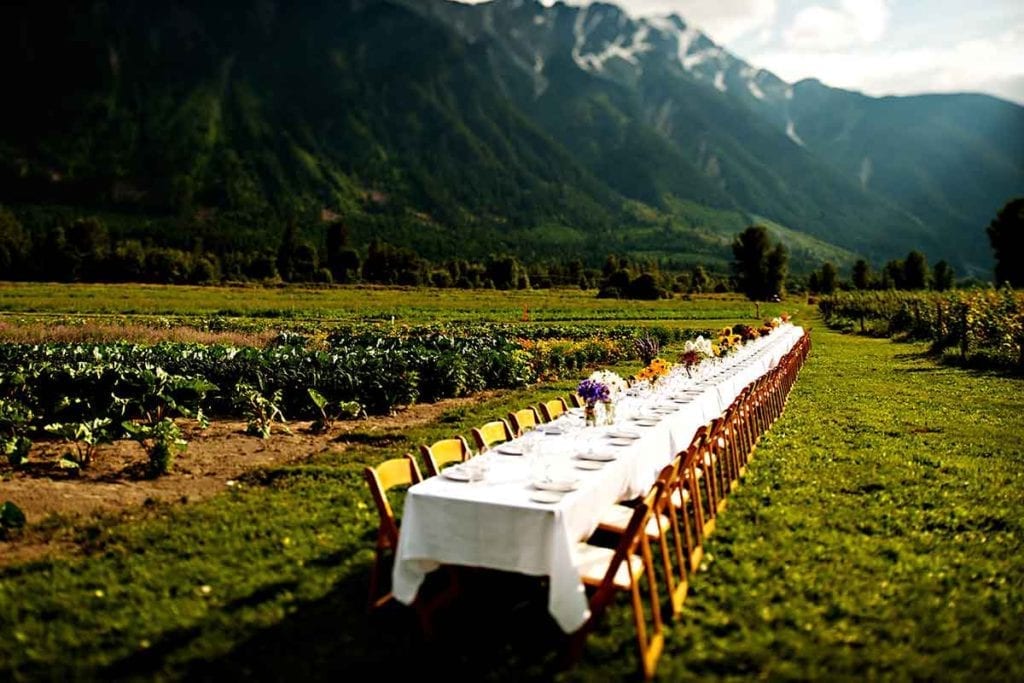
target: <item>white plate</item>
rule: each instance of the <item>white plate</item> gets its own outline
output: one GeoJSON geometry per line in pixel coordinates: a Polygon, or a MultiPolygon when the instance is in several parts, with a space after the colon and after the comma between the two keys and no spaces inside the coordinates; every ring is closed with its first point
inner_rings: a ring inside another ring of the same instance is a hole
{"type": "Polygon", "coordinates": [[[534,481],[533,486],[538,489],[545,491],[562,492],[562,493],[574,490],[579,487],[579,479],[574,480],[554,481],[534,481]]]}
{"type": "Polygon", "coordinates": [[[560,435],[564,433],[563,429],[559,427],[545,427],[541,429],[545,434],[550,435],[560,435]]]}
{"type": "Polygon", "coordinates": [[[617,446],[630,446],[634,444],[634,439],[630,438],[626,438],[617,437],[612,439],[608,442],[612,445],[617,446]]]}
{"type": "Polygon", "coordinates": [[[524,452],[522,446],[504,445],[500,445],[495,448],[496,452],[507,455],[523,455],[524,452]]]}
{"type": "Polygon", "coordinates": [[[440,474],[446,478],[453,480],[466,482],[470,481],[470,476],[466,471],[457,466],[453,466],[441,470],[440,474]]]}
{"type": "Polygon", "coordinates": [[[659,420],[651,418],[638,418],[633,421],[637,426],[651,427],[659,425],[659,420]]]}
{"type": "Polygon", "coordinates": [[[609,432],[608,436],[617,439],[638,439],[641,435],[635,432],[629,431],[612,431],[614,432],[609,432]]]}
{"type": "Polygon", "coordinates": [[[580,459],[575,463],[575,467],[582,470],[601,470],[604,466],[603,462],[587,459],[580,459]]]}
{"type": "Polygon", "coordinates": [[[562,498],[562,494],[556,492],[544,490],[536,490],[530,496],[530,500],[535,502],[546,503],[558,503],[562,498]]]}
{"type": "MultiPolygon", "coordinates": [[[[605,462],[615,460],[618,456],[613,453],[592,451],[588,452],[580,453],[576,456],[578,460],[587,461],[605,462]]],[[[633,444],[631,440],[625,440],[627,445],[633,444]]]]}

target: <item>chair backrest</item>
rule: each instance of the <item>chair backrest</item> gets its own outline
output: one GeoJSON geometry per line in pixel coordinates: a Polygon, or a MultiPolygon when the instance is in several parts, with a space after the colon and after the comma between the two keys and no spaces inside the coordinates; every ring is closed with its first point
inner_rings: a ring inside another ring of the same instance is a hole
{"type": "Polygon", "coordinates": [[[686,499],[682,493],[679,469],[682,464],[682,458],[678,454],[672,462],[661,470],[658,480],[665,489],[653,511],[653,518],[657,521],[659,532],[658,538],[663,562],[663,571],[673,616],[679,615],[688,592],[691,555],[693,544],[693,530],[686,499]],[[672,494],[677,494],[680,507],[676,507],[672,494]]]}
{"type": "Polygon", "coordinates": [[[664,483],[659,479],[634,510],[626,529],[622,535],[600,584],[589,600],[591,612],[590,622],[603,613],[617,592],[625,589],[631,591],[641,666],[646,680],[652,677],[663,646],[664,634],[657,589],[652,552],[646,530],[665,493],[664,483]],[[653,622],[649,633],[643,613],[642,596],[638,581],[646,575],[648,608],[653,622]],[[630,559],[635,556],[642,557],[642,571],[635,573],[634,564],[630,559]],[[628,572],[628,588],[622,585],[621,571],[628,572]]]}
{"type": "Polygon", "coordinates": [[[573,391],[568,394],[568,402],[571,407],[576,408],[580,408],[584,407],[584,402],[581,396],[577,392],[573,391]]]}
{"type": "Polygon", "coordinates": [[[365,467],[364,474],[377,508],[380,521],[379,537],[387,547],[396,547],[398,539],[398,529],[393,510],[387,496],[388,491],[399,486],[410,486],[421,481],[422,477],[415,460],[411,454],[407,454],[402,457],[387,460],[374,467],[365,467]]]}
{"type": "Polygon", "coordinates": [[[540,420],[536,409],[532,407],[529,407],[508,413],[508,421],[511,427],[514,436],[520,436],[527,431],[536,427],[540,420]]]}
{"type": "Polygon", "coordinates": [[[549,422],[566,412],[567,408],[564,398],[557,398],[551,400],[542,402],[538,406],[543,423],[549,422]]]}
{"type": "Polygon", "coordinates": [[[430,445],[421,445],[420,450],[427,472],[427,476],[436,476],[445,465],[466,461],[471,456],[471,452],[465,439],[461,435],[452,438],[440,440],[430,445]]]}
{"type": "Polygon", "coordinates": [[[477,450],[481,453],[487,451],[491,446],[512,440],[513,436],[512,432],[507,422],[503,419],[498,419],[484,424],[479,427],[472,428],[471,432],[477,450]]]}

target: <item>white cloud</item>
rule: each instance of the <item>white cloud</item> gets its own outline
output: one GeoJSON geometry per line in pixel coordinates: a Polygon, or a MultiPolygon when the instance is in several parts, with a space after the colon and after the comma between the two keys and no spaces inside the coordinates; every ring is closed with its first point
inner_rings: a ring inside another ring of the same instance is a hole
{"type": "Polygon", "coordinates": [[[929,92],[988,92],[1024,104],[1024,23],[1010,28],[993,38],[965,40],[948,46],[927,46],[895,50],[864,49],[840,52],[823,49],[815,51],[770,51],[751,56],[753,62],[792,82],[805,78],[818,78],[832,86],[862,91],[869,95],[910,94],[929,92]]]}
{"type": "Polygon", "coordinates": [[[743,36],[770,28],[776,19],[778,8],[778,0],[719,0],[715,3],[704,0],[681,0],[658,2],[654,0],[647,2],[643,0],[634,0],[629,6],[637,6],[630,11],[641,11],[645,14],[662,14],[674,12],[701,28],[714,40],[719,43],[729,44],[743,36]],[[643,11],[642,5],[665,5],[661,11],[643,11]]]}
{"type": "Polygon", "coordinates": [[[837,8],[815,5],[803,8],[796,15],[792,23],[783,33],[784,42],[791,48],[824,51],[844,48],[851,45],[876,43],[883,38],[889,22],[890,11],[886,0],[843,0],[837,8]]]}
{"type": "MultiPolygon", "coordinates": [[[[634,17],[679,14],[683,19],[705,31],[716,42],[727,44],[745,35],[773,25],[778,9],[778,0],[603,0],[620,6],[634,17]]],[[[565,0],[568,5],[589,5],[593,0],[565,0]]],[[[457,0],[464,3],[475,4],[488,0],[457,0]]],[[[543,4],[550,6],[555,0],[543,0],[543,4]]]]}

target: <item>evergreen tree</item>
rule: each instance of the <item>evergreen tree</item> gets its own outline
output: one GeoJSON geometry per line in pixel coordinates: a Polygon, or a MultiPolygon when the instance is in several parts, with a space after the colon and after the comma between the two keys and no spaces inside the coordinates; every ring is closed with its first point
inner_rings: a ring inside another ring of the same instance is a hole
{"type": "Polygon", "coordinates": [[[928,282],[928,266],[924,255],[915,250],[908,253],[903,265],[903,288],[910,290],[917,290],[926,289],[928,282]]]}
{"type": "Polygon", "coordinates": [[[819,282],[819,292],[825,294],[830,294],[834,293],[837,287],[838,279],[837,271],[834,265],[830,262],[825,262],[821,268],[819,282]]]}
{"type": "Polygon", "coordinates": [[[819,293],[821,289],[820,279],[820,275],[818,271],[812,271],[809,276],[807,286],[809,291],[813,293],[819,293]]]}
{"type": "Polygon", "coordinates": [[[994,253],[995,263],[995,281],[998,287],[1007,282],[1014,288],[1024,287],[1024,197],[1010,200],[998,213],[987,228],[987,233],[994,253]]]}
{"type": "Polygon", "coordinates": [[[894,259],[887,262],[883,268],[881,284],[883,289],[905,289],[904,282],[904,264],[902,260],[894,259]]]}
{"type": "Polygon", "coordinates": [[[854,287],[859,290],[865,290],[870,288],[871,284],[871,279],[870,266],[866,260],[862,259],[858,259],[853,267],[852,276],[852,283],[854,287]]]}
{"type": "Polygon", "coordinates": [[[939,291],[946,291],[953,288],[954,280],[954,272],[951,266],[945,260],[941,260],[936,263],[932,273],[932,289],[939,291]]]}
{"type": "Polygon", "coordinates": [[[769,252],[766,265],[766,293],[769,298],[781,296],[785,291],[784,287],[788,269],[788,252],[784,245],[779,243],[769,252]]]}
{"type": "Polygon", "coordinates": [[[767,229],[763,226],[750,226],[736,237],[732,246],[734,260],[732,265],[739,290],[752,300],[765,299],[767,286],[767,256],[770,249],[770,240],[767,229]]]}

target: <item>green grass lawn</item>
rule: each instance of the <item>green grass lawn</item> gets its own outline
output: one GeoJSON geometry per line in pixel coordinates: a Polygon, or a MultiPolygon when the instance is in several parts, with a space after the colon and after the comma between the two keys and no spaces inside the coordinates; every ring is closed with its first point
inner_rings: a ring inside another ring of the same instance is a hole
{"type": "MultiPolygon", "coordinates": [[[[365,286],[311,288],[296,286],[269,287],[247,286],[242,287],[25,283],[0,283],[0,313],[12,314],[53,315],[77,314],[96,315],[174,316],[180,315],[328,321],[394,321],[400,325],[447,321],[479,321],[519,323],[525,315],[533,322],[612,322],[677,321],[699,327],[715,327],[753,318],[756,306],[737,294],[701,295],[688,300],[677,298],[655,301],[631,301],[596,298],[596,292],[573,289],[507,291],[415,288],[405,289],[365,286]]],[[[795,301],[781,304],[760,304],[762,319],[796,307],[795,301]]]]}
{"type": "MultiPolygon", "coordinates": [[[[923,347],[838,334],[816,325],[813,351],[782,417],[762,443],[742,486],[731,495],[679,623],[671,625],[658,674],[665,680],[748,679],[1024,680],[1024,449],[1021,380],[942,367],[921,355],[923,347]]],[[[119,519],[82,524],[53,523],[37,532],[71,540],[85,551],[79,558],[0,569],[0,679],[192,679],[334,680],[368,671],[385,674],[442,672],[480,680],[622,680],[636,671],[628,601],[622,600],[590,640],[584,661],[570,672],[557,672],[555,659],[562,640],[545,611],[542,585],[509,577],[470,576],[462,600],[438,615],[441,642],[424,644],[407,609],[395,606],[368,618],[364,605],[377,517],[361,476],[361,467],[470,427],[528,402],[562,393],[575,383],[570,381],[505,394],[453,412],[420,429],[354,432],[349,451],[319,453],[306,465],[259,471],[230,492],[198,504],[150,508],[119,519]]]]}

